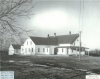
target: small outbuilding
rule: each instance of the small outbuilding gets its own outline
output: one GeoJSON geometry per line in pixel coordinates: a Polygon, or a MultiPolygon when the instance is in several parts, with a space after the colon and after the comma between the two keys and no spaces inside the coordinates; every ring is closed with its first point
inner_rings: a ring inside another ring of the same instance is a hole
{"type": "Polygon", "coordinates": [[[13,44],[11,44],[9,48],[9,53],[7,54],[11,55],[15,55],[14,54],[20,55],[21,51],[21,45],[13,44]]]}

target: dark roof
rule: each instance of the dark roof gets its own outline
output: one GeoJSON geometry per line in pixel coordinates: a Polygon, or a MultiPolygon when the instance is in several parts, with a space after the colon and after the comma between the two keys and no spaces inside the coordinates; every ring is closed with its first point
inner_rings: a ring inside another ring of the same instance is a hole
{"type": "Polygon", "coordinates": [[[58,43],[56,38],[52,38],[42,37],[30,37],[35,44],[38,45],[58,45],[58,43]]]}
{"type": "Polygon", "coordinates": [[[58,42],[60,44],[66,44],[64,43],[68,44],[72,44],[79,36],[79,34],[72,34],[70,35],[65,35],[57,36],[58,42]]]}
{"type": "Polygon", "coordinates": [[[30,37],[35,44],[38,45],[54,45],[63,44],[67,43],[65,44],[70,44],[74,42],[79,36],[79,34],[73,34],[69,35],[62,35],[54,37],[55,36],[45,37],[34,37],[30,36],[30,37]]]}
{"type": "Polygon", "coordinates": [[[14,49],[21,49],[21,45],[13,44],[12,45],[14,49]]]}

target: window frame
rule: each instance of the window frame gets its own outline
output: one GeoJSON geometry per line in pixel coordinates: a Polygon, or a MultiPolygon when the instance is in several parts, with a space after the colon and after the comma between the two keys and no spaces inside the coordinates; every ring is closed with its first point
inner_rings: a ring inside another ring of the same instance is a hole
{"type": "Polygon", "coordinates": [[[32,47],[32,51],[33,53],[33,49],[32,47]]]}
{"type": "Polygon", "coordinates": [[[28,42],[27,40],[27,44],[28,46],[28,42]]]}
{"type": "Polygon", "coordinates": [[[45,48],[43,48],[43,52],[45,52],[45,48]]]}
{"type": "Polygon", "coordinates": [[[73,50],[72,51],[73,53],[73,50]]]}
{"type": "Polygon", "coordinates": [[[63,48],[62,47],[62,52],[64,52],[63,48]]]}
{"type": "Polygon", "coordinates": [[[38,48],[38,52],[40,52],[40,48],[38,48]]]}
{"type": "Polygon", "coordinates": [[[47,51],[48,53],[48,49],[47,47],[47,51]]]}

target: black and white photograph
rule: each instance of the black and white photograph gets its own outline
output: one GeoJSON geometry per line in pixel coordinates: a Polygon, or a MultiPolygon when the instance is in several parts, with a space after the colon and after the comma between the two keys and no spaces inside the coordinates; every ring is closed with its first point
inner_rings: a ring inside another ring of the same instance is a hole
{"type": "Polygon", "coordinates": [[[100,0],[0,0],[0,79],[100,79],[100,0]]]}

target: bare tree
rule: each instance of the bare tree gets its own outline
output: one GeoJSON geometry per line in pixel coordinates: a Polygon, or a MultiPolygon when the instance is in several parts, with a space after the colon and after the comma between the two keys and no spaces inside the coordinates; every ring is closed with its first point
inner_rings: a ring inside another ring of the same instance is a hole
{"type": "MultiPolygon", "coordinates": [[[[28,18],[29,20],[30,16],[31,15],[35,15],[31,12],[34,11],[31,9],[33,9],[35,5],[33,0],[0,0],[0,37],[1,35],[0,39],[3,40],[8,37],[12,37],[11,38],[14,36],[21,37],[21,35],[25,34],[29,34],[27,33],[33,31],[31,30],[27,30],[27,28],[25,27],[21,28],[23,27],[19,27],[21,26],[20,23],[19,19],[24,18],[28,18]]],[[[2,43],[1,46],[2,48],[2,43]]],[[[0,42],[2,42],[1,40],[0,42]]]]}

